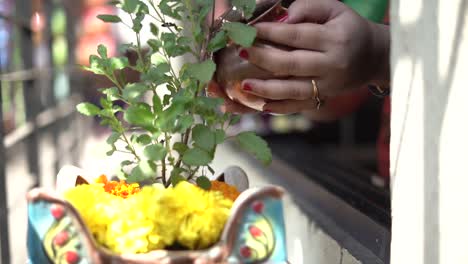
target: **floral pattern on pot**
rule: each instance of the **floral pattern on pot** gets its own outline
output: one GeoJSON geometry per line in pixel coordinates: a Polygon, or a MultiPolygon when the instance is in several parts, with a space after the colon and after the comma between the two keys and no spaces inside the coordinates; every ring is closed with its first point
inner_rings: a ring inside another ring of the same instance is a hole
{"type": "Polygon", "coordinates": [[[283,207],[280,199],[269,197],[263,199],[254,201],[242,217],[240,222],[239,231],[240,235],[235,242],[232,253],[230,257],[230,263],[243,263],[247,264],[262,263],[283,263],[287,261],[284,221],[283,216],[283,207]]]}
{"type": "Polygon", "coordinates": [[[28,245],[29,263],[38,263],[43,264],[48,263],[67,264],[90,263],[90,259],[87,255],[86,251],[83,246],[81,234],[75,226],[73,218],[69,216],[66,208],[60,204],[43,201],[39,201],[28,204],[28,245]],[[41,247],[44,250],[36,250],[41,247]]]}

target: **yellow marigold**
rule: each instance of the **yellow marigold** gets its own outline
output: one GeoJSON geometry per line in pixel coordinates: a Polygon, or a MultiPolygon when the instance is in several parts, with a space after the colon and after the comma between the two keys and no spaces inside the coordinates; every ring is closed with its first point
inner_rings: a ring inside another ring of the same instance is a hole
{"type": "Polygon", "coordinates": [[[183,181],[174,188],[175,196],[180,201],[184,201],[188,204],[176,213],[183,215],[183,219],[179,228],[178,243],[191,249],[199,249],[206,248],[219,240],[220,235],[229,216],[232,205],[232,201],[226,198],[219,192],[207,191],[187,182],[183,181]]]}
{"type": "Polygon", "coordinates": [[[84,222],[92,234],[98,242],[104,244],[107,236],[107,225],[116,218],[120,217],[119,213],[115,208],[120,206],[122,198],[106,193],[100,185],[93,184],[89,185],[79,185],[65,193],[65,199],[69,201],[78,211],[84,222]]]}
{"type": "Polygon", "coordinates": [[[128,198],[129,196],[139,192],[140,188],[138,183],[127,184],[123,179],[119,182],[115,181],[108,181],[106,175],[101,175],[100,177],[96,179],[96,183],[100,183],[103,184],[103,187],[105,191],[111,194],[122,197],[123,198],[128,198]]]}
{"type": "Polygon", "coordinates": [[[229,215],[232,201],[226,198],[219,192],[205,191],[194,185],[187,182],[180,182],[176,187],[167,189],[161,186],[150,186],[142,188],[139,192],[125,198],[107,192],[103,189],[101,184],[81,185],[69,190],[64,197],[78,210],[85,223],[98,242],[102,245],[117,253],[143,253],[173,245],[176,241],[180,244],[192,249],[205,248],[217,242],[229,215]]]}
{"type": "Polygon", "coordinates": [[[224,182],[213,180],[215,181],[211,181],[211,191],[218,191],[222,192],[225,197],[233,201],[235,201],[240,194],[240,193],[235,186],[230,185],[224,182]]]}

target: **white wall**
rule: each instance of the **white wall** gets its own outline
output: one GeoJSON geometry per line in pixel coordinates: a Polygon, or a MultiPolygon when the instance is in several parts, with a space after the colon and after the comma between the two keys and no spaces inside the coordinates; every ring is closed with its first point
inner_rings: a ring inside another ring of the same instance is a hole
{"type": "MultiPolygon", "coordinates": [[[[361,262],[356,259],[344,248],[337,243],[334,239],[327,234],[311,219],[304,213],[292,199],[290,195],[286,192],[283,202],[285,220],[288,255],[291,264],[360,264],[361,262]]],[[[258,162],[254,162],[251,158],[245,155],[240,155],[239,151],[227,145],[222,145],[217,151],[215,159],[212,166],[216,171],[220,172],[229,166],[240,166],[248,175],[251,187],[271,185],[271,175],[268,175],[268,168],[264,168],[258,162]]]]}
{"type": "Polygon", "coordinates": [[[393,236],[392,247],[392,263],[398,264],[405,263],[420,264],[443,263],[468,263],[468,196],[468,23],[468,0],[421,0],[399,1],[392,1],[392,125],[391,152],[393,236]]]}

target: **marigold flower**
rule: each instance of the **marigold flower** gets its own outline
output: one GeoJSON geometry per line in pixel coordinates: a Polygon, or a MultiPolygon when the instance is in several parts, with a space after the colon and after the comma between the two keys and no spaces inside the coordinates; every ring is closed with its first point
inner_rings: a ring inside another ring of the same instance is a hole
{"type": "Polygon", "coordinates": [[[148,186],[131,195],[124,195],[116,188],[106,189],[101,186],[107,186],[110,182],[100,177],[101,183],[77,186],[65,193],[65,198],[77,209],[88,228],[99,244],[117,253],[145,253],[153,250],[165,248],[172,245],[176,242],[190,249],[198,249],[207,248],[219,240],[220,235],[229,216],[232,205],[232,201],[228,199],[218,191],[207,191],[185,181],[179,183],[176,187],[167,189],[159,185],[148,186]]]}
{"type": "Polygon", "coordinates": [[[103,187],[106,192],[124,198],[128,198],[129,196],[139,192],[140,190],[139,184],[137,183],[127,184],[124,180],[120,180],[120,182],[114,181],[108,181],[106,175],[102,175],[96,179],[96,183],[104,184],[103,185],[103,187]]]}
{"type": "Polygon", "coordinates": [[[218,191],[222,192],[225,197],[233,201],[235,201],[240,194],[236,187],[220,181],[215,180],[211,182],[211,186],[210,190],[214,191],[218,191]]]}

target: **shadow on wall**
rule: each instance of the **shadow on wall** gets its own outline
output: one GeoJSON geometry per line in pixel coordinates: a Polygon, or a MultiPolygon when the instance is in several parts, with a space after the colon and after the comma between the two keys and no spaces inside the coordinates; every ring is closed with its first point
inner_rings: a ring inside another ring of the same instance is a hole
{"type": "MultiPolygon", "coordinates": [[[[423,264],[438,264],[440,255],[440,222],[439,172],[440,158],[435,153],[440,153],[442,124],[447,111],[449,97],[454,79],[456,64],[461,48],[461,43],[468,4],[468,0],[461,0],[459,4],[453,44],[450,55],[446,77],[439,72],[440,56],[440,36],[439,27],[431,27],[431,21],[438,18],[437,12],[443,4],[449,4],[440,0],[431,0],[421,2],[421,12],[418,18],[410,23],[403,22],[400,17],[392,21],[393,25],[402,28],[408,39],[417,39],[416,43],[424,43],[424,48],[413,50],[407,47],[399,57],[408,56],[413,63],[411,84],[409,87],[413,86],[415,75],[415,62],[420,62],[422,66],[422,77],[424,88],[424,103],[423,107],[424,119],[424,170],[424,230],[423,264]],[[428,50],[433,53],[428,56],[428,50]]],[[[396,155],[395,165],[392,177],[394,183],[398,170],[398,161],[400,154],[398,149],[396,155]]],[[[400,142],[398,145],[401,149],[401,143],[405,133],[405,125],[403,125],[400,138],[391,138],[400,142]]],[[[407,123],[409,103],[407,104],[404,113],[403,124],[407,123]]],[[[395,10],[401,10],[401,2],[407,1],[395,1],[395,10]]],[[[407,102],[411,101],[411,89],[410,87],[407,97],[407,102]]]]}

